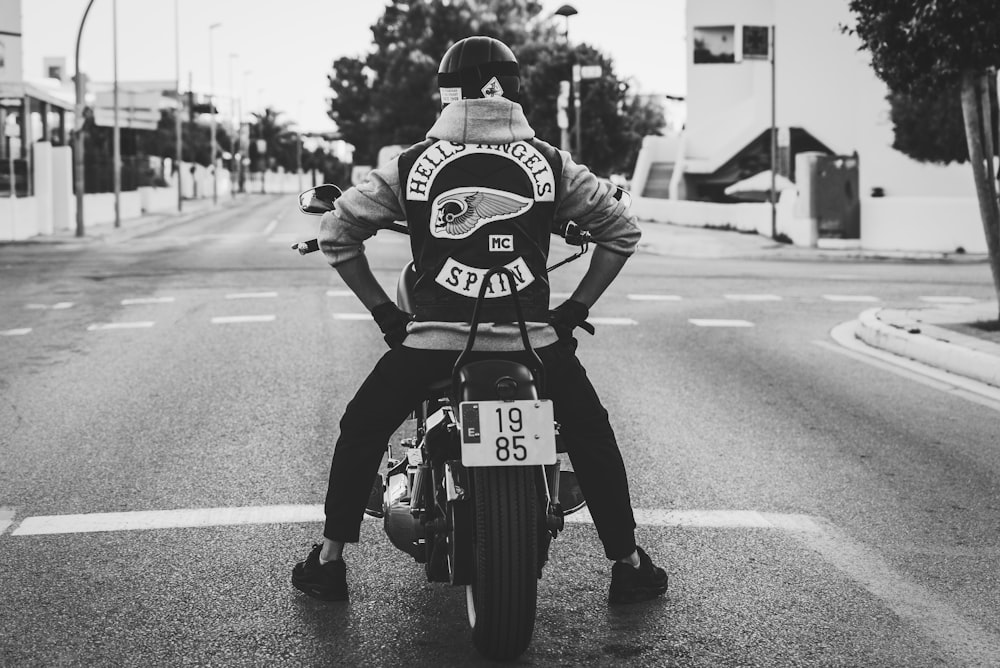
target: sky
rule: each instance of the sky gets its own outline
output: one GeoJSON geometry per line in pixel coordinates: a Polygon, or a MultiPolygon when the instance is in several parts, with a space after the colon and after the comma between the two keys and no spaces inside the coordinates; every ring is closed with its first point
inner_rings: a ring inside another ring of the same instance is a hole
{"type": "MultiPolygon", "coordinates": [[[[306,131],[331,131],[335,127],[326,115],[327,75],[335,59],[342,56],[363,57],[372,47],[370,27],[384,11],[384,0],[117,0],[117,80],[175,81],[179,67],[181,88],[187,90],[189,80],[196,90],[239,101],[244,111],[272,107],[285,113],[284,118],[306,131]]],[[[684,0],[571,0],[579,13],[569,19],[570,40],[594,45],[614,60],[619,78],[631,79],[641,93],[685,94],[684,0]]],[[[65,56],[68,70],[73,73],[77,34],[88,0],[21,0],[25,77],[42,78],[44,57],[65,56]]],[[[113,0],[94,0],[83,30],[80,46],[81,69],[94,81],[114,80],[113,0]]],[[[545,15],[551,15],[564,1],[544,0],[545,15]]],[[[566,24],[562,16],[551,16],[561,28],[566,24]]]]}

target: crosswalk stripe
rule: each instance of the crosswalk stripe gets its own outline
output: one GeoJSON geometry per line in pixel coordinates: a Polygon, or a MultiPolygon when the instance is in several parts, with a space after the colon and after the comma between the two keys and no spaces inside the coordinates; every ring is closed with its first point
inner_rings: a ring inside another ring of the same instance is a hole
{"type": "Polygon", "coordinates": [[[11,329],[0,331],[0,336],[20,336],[25,335],[31,332],[33,328],[14,328],[16,329],[11,329]]]}

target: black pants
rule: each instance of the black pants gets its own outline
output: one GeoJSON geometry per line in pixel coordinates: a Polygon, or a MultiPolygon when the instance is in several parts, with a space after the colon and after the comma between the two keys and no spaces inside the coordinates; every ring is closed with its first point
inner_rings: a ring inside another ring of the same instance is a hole
{"type": "MultiPolygon", "coordinates": [[[[340,424],[340,432],[332,462],[326,502],[324,536],[334,541],[357,542],[365,506],[388,440],[424,396],[430,384],[450,377],[458,352],[396,347],[382,357],[346,408],[340,424]]],[[[635,550],[634,521],[625,468],[608,416],[574,351],[575,341],[569,340],[536,350],[545,367],[547,397],[553,401],[555,416],[607,557],[613,560],[624,558],[635,550]]],[[[473,353],[469,361],[498,356],[525,362],[525,353],[473,353]]]]}

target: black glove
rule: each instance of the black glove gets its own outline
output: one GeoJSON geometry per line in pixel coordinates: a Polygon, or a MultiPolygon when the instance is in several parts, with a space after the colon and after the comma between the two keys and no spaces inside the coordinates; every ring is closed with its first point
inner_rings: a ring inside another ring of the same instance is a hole
{"type": "Polygon", "coordinates": [[[402,344],[407,335],[406,326],[413,319],[413,315],[402,310],[394,303],[389,301],[375,307],[371,312],[376,323],[384,335],[384,340],[390,348],[395,348],[402,344]]]}
{"type": "Polygon", "coordinates": [[[572,337],[573,331],[577,326],[593,335],[595,331],[594,327],[585,320],[589,315],[589,308],[583,303],[570,299],[549,312],[549,322],[555,329],[561,341],[572,337]]]}

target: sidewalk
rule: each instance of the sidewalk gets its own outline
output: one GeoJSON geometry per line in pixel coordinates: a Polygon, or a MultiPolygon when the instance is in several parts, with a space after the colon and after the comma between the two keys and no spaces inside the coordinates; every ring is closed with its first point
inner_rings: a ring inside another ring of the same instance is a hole
{"type": "MultiPolygon", "coordinates": [[[[1000,330],[986,331],[973,323],[995,322],[998,314],[997,301],[968,305],[908,309],[874,308],[860,314],[855,336],[865,344],[940,369],[1000,388],[1000,330]]],[[[989,258],[980,254],[888,252],[846,248],[803,248],[780,243],[759,235],[640,221],[643,237],[640,243],[640,252],[658,255],[693,258],[729,258],[815,261],[858,260],[922,260],[956,262],[985,262],[989,258]]]]}
{"type": "Polygon", "coordinates": [[[85,226],[84,237],[77,237],[75,228],[59,230],[49,235],[41,235],[19,240],[7,241],[0,241],[0,247],[11,245],[40,245],[59,244],[84,245],[113,239],[117,240],[125,239],[166,226],[183,223],[197,217],[216,210],[221,210],[221,205],[213,205],[210,199],[198,199],[194,200],[184,200],[181,213],[174,209],[148,213],[138,217],[122,219],[118,228],[111,223],[102,223],[85,226]]]}

